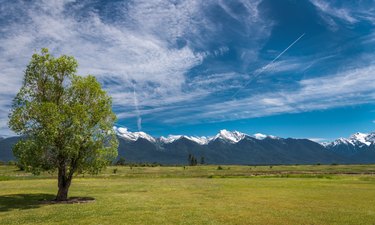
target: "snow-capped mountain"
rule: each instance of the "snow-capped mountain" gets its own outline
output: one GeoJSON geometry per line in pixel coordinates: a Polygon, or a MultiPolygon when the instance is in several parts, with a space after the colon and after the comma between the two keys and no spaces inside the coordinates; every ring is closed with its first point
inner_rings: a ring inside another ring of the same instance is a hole
{"type": "Polygon", "coordinates": [[[197,143],[198,144],[203,145],[208,143],[211,139],[207,137],[201,136],[203,137],[194,136],[176,135],[170,135],[166,137],[162,136],[158,139],[161,143],[172,143],[177,140],[181,138],[185,138],[192,141],[197,143]]]}
{"type": "Polygon", "coordinates": [[[369,157],[368,153],[369,154],[375,153],[375,132],[368,134],[358,132],[348,137],[350,138],[338,138],[338,139],[328,143],[323,143],[323,146],[327,149],[336,153],[346,156],[363,155],[362,157],[364,158],[369,157]]]}
{"type": "Polygon", "coordinates": [[[158,162],[168,164],[180,164],[186,163],[188,155],[191,154],[198,158],[203,157],[207,163],[218,164],[282,164],[323,163],[344,162],[346,159],[330,151],[328,151],[321,145],[315,142],[305,139],[282,138],[270,135],[258,133],[250,135],[237,131],[220,130],[216,135],[209,137],[202,137],[182,135],[172,135],[156,138],[142,132],[131,132],[125,128],[124,129],[116,128],[120,142],[119,155],[123,156],[130,161],[139,162],[158,162]]]}
{"type": "Polygon", "coordinates": [[[183,136],[186,138],[196,143],[201,145],[205,145],[209,143],[212,139],[212,138],[207,137],[203,136],[199,137],[195,136],[183,136]]]}
{"type": "Polygon", "coordinates": [[[114,127],[114,129],[118,136],[126,140],[131,141],[136,141],[140,138],[145,139],[151,142],[158,142],[166,144],[172,143],[177,140],[183,138],[185,138],[197,143],[201,145],[207,144],[212,138],[202,136],[202,137],[195,136],[177,135],[169,135],[166,137],[162,136],[159,138],[155,138],[150,135],[140,131],[141,132],[130,132],[127,128],[119,127],[114,127]]]}
{"type": "Polygon", "coordinates": [[[373,133],[367,134],[358,132],[348,137],[350,138],[339,138],[336,140],[332,142],[323,144],[327,147],[332,147],[340,145],[348,145],[360,147],[369,146],[375,143],[375,132],[373,133]]]}
{"type": "Polygon", "coordinates": [[[362,145],[362,144],[367,146],[371,145],[371,140],[368,139],[369,134],[367,134],[356,132],[358,133],[353,134],[349,139],[352,144],[362,145]]]}
{"type": "Polygon", "coordinates": [[[166,137],[162,136],[159,138],[155,138],[143,132],[131,132],[126,128],[118,127],[114,127],[115,132],[116,130],[117,135],[129,141],[136,141],[140,138],[145,139],[151,142],[157,142],[165,144],[169,144],[174,142],[182,138],[185,138],[196,143],[200,145],[206,145],[212,141],[221,140],[230,143],[238,143],[246,137],[252,137],[259,140],[262,140],[266,138],[279,138],[274,136],[257,133],[252,136],[238,131],[229,131],[224,129],[219,131],[219,133],[214,136],[210,137],[203,136],[199,137],[199,136],[175,135],[169,135],[166,137]]]}
{"type": "Polygon", "coordinates": [[[156,142],[155,138],[143,132],[131,132],[126,129],[128,128],[118,127],[113,127],[117,135],[125,139],[132,141],[136,141],[140,138],[146,139],[147,140],[151,142],[156,142]]]}
{"type": "Polygon", "coordinates": [[[249,135],[247,135],[243,133],[236,131],[231,132],[227,130],[223,129],[225,130],[220,130],[220,132],[210,140],[215,140],[219,139],[230,142],[231,143],[237,143],[245,138],[245,137],[249,135]]]}
{"type": "MultiPolygon", "coordinates": [[[[209,164],[285,164],[348,163],[375,163],[375,133],[366,134],[360,133],[354,134],[348,138],[340,138],[330,143],[322,144],[306,139],[282,138],[258,133],[250,135],[236,131],[221,130],[215,135],[211,137],[203,137],[180,135],[172,135],[156,138],[144,132],[131,132],[127,128],[117,127],[113,127],[116,133],[120,144],[118,150],[119,157],[124,157],[129,162],[156,162],[164,164],[186,164],[188,156],[191,154],[198,158],[204,157],[204,161],[209,164]]],[[[14,160],[12,153],[12,147],[21,137],[10,137],[0,140],[0,160],[5,161],[14,160]]]]}
{"type": "Polygon", "coordinates": [[[171,143],[181,138],[183,136],[181,135],[170,135],[167,137],[161,136],[159,140],[164,143],[171,143]]]}
{"type": "MultiPolygon", "coordinates": [[[[170,135],[166,137],[154,138],[155,141],[149,141],[142,136],[129,134],[127,129],[125,133],[124,130],[119,137],[120,144],[119,151],[119,155],[124,157],[128,160],[134,162],[157,162],[165,164],[185,164],[189,155],[193,155],[198,158],[204,157],[205,161],[210,164],[297,164],[322,163],[345,162],[346,159],[330,151],[328,151],[321,145],[315,142],[305,139],[281,138],[269,135],[259,134],[250,135],[236,131],[221,130],[215,136],[209,137],[201,137],[181,135],[170,135]]],[[[139,132],[134,133],[139,134],[139,132]]]]}

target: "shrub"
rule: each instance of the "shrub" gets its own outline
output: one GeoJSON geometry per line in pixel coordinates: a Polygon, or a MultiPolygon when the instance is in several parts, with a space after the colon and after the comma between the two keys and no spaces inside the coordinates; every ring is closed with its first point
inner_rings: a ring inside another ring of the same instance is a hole
{"type": "Polygon", "coordinates": [[[121,157],[117,160],[116,165],[125,165],[126,162],[124,157],[121,157]]]}
{"type": "Polygon", "coordinates": [[[17,162],[16,165],[19,169],[21,171],[25,171],[25,169],[24,165],[20,164],[22,163],[17,162]]]}

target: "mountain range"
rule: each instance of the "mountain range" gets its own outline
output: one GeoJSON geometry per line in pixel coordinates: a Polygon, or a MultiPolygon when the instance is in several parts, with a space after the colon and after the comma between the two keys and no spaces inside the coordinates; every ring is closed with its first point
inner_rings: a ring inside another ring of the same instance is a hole
{"type": "MultiPolygon", "coordinates": [[[[259,133],[250,135],[236,131],[232,131],[222,130],[212,137],[204,137],[180,135],[172,135],[156,138],[143,132],[131,132],[125,128],[118,127],[114,127],[120,144],[118,149],[119,157],[124,157],[127,162],[142,162],[168,164],[187,164],[189,154],[199,159],[204,158],[205,163],[210,164],[308,164],[323,163],[321,164],[340,163],[375,163],[375,133],[366,134],[360,133],[354,134],[348,138],[340,138],[332,142],[326,143],[319,143],[306,139],[284,138],[259,133]]],[[[12,137],[0,139],[0,160],[5,161],[14,160],[11,149],[12,145],[18,141],[20,137],[12,137]]]]}

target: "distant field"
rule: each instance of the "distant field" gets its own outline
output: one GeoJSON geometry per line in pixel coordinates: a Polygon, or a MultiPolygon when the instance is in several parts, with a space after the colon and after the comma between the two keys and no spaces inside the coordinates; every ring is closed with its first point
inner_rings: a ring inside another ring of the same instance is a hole
{"type": "Polygon", "coordinates": [[[312,165],[310,166],[243,166],[212,166],[180,167],[110,167],[99,176],[78,176],[73,181],[69,196],[93,197],[97,200],[93,203],[49,205],[41,203],[40,199],[52,199],[57,191],[57,183],[54,174],[44,174],[35,176],[18,171],[14,166],[0,166],[0,224],[375,224],[375,165],[312,165]]]}

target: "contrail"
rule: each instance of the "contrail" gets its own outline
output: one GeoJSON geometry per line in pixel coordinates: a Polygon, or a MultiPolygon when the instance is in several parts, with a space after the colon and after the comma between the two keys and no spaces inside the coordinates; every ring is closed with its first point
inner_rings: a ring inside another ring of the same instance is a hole
{"type": "Polygon", "coordinates": [[[284,54],[284,53],[296,43],[306,34],[304,33],[291,44],[283,51],[273,60],[272,60],[270,64],[271,64],[284,54]]]}
{"type": "Polygon", "coordinates": [[[137,124],[138,130],[139,132],[142,128],[142,122],[141,113],[140,113],[138,100],[136,95],[135,86],[134,84],[133,86],[133,90],[134,104],[137,116],[137,124]]]}
{"type": "Polygon", "coordinates": [[[302,38],[305,34],[304,32],[301,36],[300,36],[292,43],[277,56],[270,62],[255,73],[253,77],[243,86],[238,89],[232,96],[233,99],[242,89],[243,89],[252,81],[259,75],[262,73],[271,65],[279,58],[289,49],[302,38]]]}

